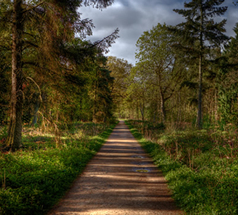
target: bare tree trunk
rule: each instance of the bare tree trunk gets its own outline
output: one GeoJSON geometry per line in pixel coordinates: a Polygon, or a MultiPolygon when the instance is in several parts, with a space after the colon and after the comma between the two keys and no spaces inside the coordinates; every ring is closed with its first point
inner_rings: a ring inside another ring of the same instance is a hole
{"type": "Polygon", "coordinates": [[[138,121],[139,117],[139,105],[137,100],[136,107],[136,114],[137,114],[136,118],[138,121]]]}
{"type": "Polygon", "coordinates": [[[160,102],[161,111],[162,121],[164,124],[166,120],[166,116],[165,103],[164,96],[162,92],[162,90],[160,90],[161,100],[161,104],[160,102]]]}
{"type": "MultiPolygon", "coordinates": [[[[95,86],[94,99],[93,104],[94,102],[93,107],[93,122],[96,123],[97,123],[97,116],[96,118],[97,110],[97,103],[96,99],[97,101],[97,97],[98,83],[96,79],[95,86]]],[[[98,78],[98,75],[96,70],[96,78],[98,78]]]]}
{"type": "Polygon", "coordinates": [[[182,113],[181,108],[181,93],[179,90],[178,97],[178,108],[177,112],[178,110],[177,115],[177,124],[180,124],[181,122],[181,111],[182,113]]]}
{"type": "Polygon", "coordinates": [[[202,127],[202,56],[200,56],[199,61],[199,82],[198,97],[198,106],[197,121],[197,126],[200,130],[202,127]]]}
{"type": "Polygon", "coordinates": [[[201,18],[200,31],[200,48],[199,65],[199,81],[198,98],[198,104],[197,121],[197,125],[198,129],[201,129],[202,127],[202,74],[202,61],[203,45],[203,12],[202,5],[200,9],[201,14],[201,18]]]}
{"type": "Polygon", "coordinates": [[[22,0],[14,0],[13,16],[12,37],[12,88],[11,92],[10,115],[10,122],[8,130],[8,136],[6,141],[6,145],[13,151],[19,148],[22,142],[22,120],[23,98],[22,85],[23,81],[22,68],[22,43],[23,23],[23,19],[22,0]]]}
{"type": "Polygon", "coordinates": [[[160,100],[161,102],[159,95],[157,97],[157,102],[158,100],[157,105],[157,115],[156,122],[160,122],[161,121],[160,118],[160,112],[161,114],[160,106],[160,102],[161,104],[160,100]]]}
{"type": "MultiPolygon", "coordinates": [[[[80,108],[80,113],[83,113],[82,112],[83,108],[82,107],[83,102],[82,101],[82,96],[80,96],[79,105],[80,105],[79,110],[80,108]]],[[[82,117],[82,115],[80,114],[80,118],[77,120],[83,120],[82,117]]],[[[74,113],[70,113],[72,114],[72,118],[74,118],[74,113]]]]}
{"type": "Polygon", "coordinates": [[[39,94],[35,94],[36,100],[35,104],[34,105],[34,113],[32,123],[32,125],[36,125],[37,123],[37,114],[40,107],[40,103],[39,98],[40,95],[39,94]]]}
{"type": "Polygon", "coordinates": [[[215,90],[215,104],[214,108],[215,116],[215,123],[217,123],[219,118],[218,115],[218,105],[217,92],[216,87],[215,90]]]}
{"type": "Polygon", "coordinates": [[[140,107],[141,115],[142,117],[142,121],[144,121],[144,104],[141,104],[140,107]]]}

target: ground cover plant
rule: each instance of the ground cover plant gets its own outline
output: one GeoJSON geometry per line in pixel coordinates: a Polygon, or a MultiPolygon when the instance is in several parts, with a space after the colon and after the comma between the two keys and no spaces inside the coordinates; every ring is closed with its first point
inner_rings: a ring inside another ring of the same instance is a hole
{"type": "Polygon", "coordinates": [[[185,130],[169,132],[159,129],[156,131],[156,138],[152,136],[145,138],[141,133],[147,134],[149,133],[141,121],[128,120],[127,122],[133,134],[145,149],[152,157],[155,163],[163,171],[173,193],[173,196],[178,206],[184,210],[188,214],[238,214],[238,151],[237,130],[233,125],[229,124],[223,128],[223,131],[218,129],[196,130],[189,129],[185,130]]]}
{"type": "MultiPolygon", "coordinates": [[[[96,153],[112,131],[115,124],[108,125],[104,124],[86,123],[77,123],[70,125],[70,129],[61,131],[61,137],[56,137],[54,133],[48,132],[43,133],[38,129],[24,128],[23,145],[20,150],[14,153],[4,152],[0,153],[0,181],[1,185],[0,194],[0,214],[45,214],[62,196],[70,186],[75,178],[80,174],[88,162],[96,153]]],[[[5,131],[3,128],[0,139],[4,139],[5,131]]]]}

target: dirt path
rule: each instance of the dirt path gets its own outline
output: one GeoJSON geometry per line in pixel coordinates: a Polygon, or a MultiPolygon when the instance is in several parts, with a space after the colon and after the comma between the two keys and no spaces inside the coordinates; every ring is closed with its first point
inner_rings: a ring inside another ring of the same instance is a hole
{"type": "Polygon", "coordinates": [[[71,189],[55,208],[48,215],[76,215],[80,214],[91,215],[97,214],[104,215],[112,215],[116,214],[125,215],[136,215],[183,214],[175,205],[168,190],[166,182],[162,174],[153,163],[134,138],[125,124],[121,121],[116,127],[108,140],[97,154],[87,166],[84,172],[75,182],[71,189]]]}

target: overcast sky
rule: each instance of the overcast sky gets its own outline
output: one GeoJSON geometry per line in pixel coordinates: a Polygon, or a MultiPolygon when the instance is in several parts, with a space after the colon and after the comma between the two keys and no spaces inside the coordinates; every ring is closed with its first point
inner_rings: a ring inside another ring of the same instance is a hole
{"type": "MultiPolygon", "coordinates": [[[[113,5],[103,10],[102,11],[91,7],[86,7],[80,8],[79,12],[82,13],[82,18],[87,18],[92,19],[95,26],[93,30],[93,35],[88,38],[92,41],[99,40],[109,35],[118,27],[120,31],[119,34],[120,38],[114,43],[110,49],[110,51],[107,55],[115,56],[119,58],[124,58],[130,63],[135,64],[136,58],[135,60],[136,43],[138,39],[144,32],[149,30],[158,23],[170,25],[175,25],[183,21],[182,16],[174,12],[173,9],[182,9],[184,5],[185,0],[115,0],[113,5]]],[[[227,31],[227,35],[232,36],[234,35],[233,29],[237,21],[238,23],[238,5],[236,7],[232,4],[233,0],[226,0],[223,5],[228,7],[226,14],[227,23],[226,27],[227,31]]],[[[185,1],[189,2],[190,0],[185,1]]]]}

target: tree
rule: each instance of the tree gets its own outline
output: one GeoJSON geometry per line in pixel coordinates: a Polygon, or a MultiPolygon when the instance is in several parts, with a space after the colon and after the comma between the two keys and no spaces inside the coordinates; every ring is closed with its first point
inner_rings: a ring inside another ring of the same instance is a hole
{"type": "Polygon", "coordinates": [[[7,110],[9,102],[9,98],[8,94],[10,82],[10,78],[9,75],[10,71],[9,58],[9,53],[3,49],[0,52],[0,60],[1,58],[0,67],[0,106],[0,125],[6,121],[7,110]]]}
{"type": "MultiPolygon", "coordinates": [[[[9,98],[8,94],[10,82],[10,75],[9,75],[11,68],[10,66],[11,64],[10,60],[11,58],[10,44],[11,44],[10,38],[10,34],[9,30],[10,24],[5,24],[4,22],[0,22],[0,73],[0,125],[5,121],[6,121],[7,110],[9,102],[9,98]]],[[[2,1],[1,3],[0,1],[0,19],[5,14],[9,5],[8,5],[6,1],[2,1]]]]}
{"type": "Polygon", "coordinates": [[[237,109],[238,85],[237,76],[238,78],[238,58],[237,60],[238,55],[237,51],[238,47],[238,23],[234,26],[235,37],[231,37],[231,39],[228,44],[227,44],[223,53],[220,53],[221,57],[216,61],[218,61],[216,77],[216,85],[219,97],[218,96],[219,106],[219,111],[221,115],[222,121],[227,123],[229,122],[233,122],[237,124],[237,118],[238,114],[237,109]]]}
{"type": "MultiPolygon", "coordinates": [[[[91,29],[93,25],[91,21],[87,19],[81,21],[79,12],[77,10],[83,2],[86,5],[94,5],[98,8],[103,8],[112,4],[113,0],[87,0],[83,1],[77,0],[63,1],[33,1],[15,0],[12,2],[8,2],[7,12],[0,19],[12,24],[12,84],[10,108],[10,122],[8,132],[8,137],[5,144],[14,151],[19,148],[21,144],[23,100],[23,82],[26,77],[23,74],[24,66],[29,65],[40,67],[43,65],[42,62],[48,62],[47,67],[43,69],[48,72],[57,71],[62,71],[62,67],[67,70],[67,62],[64,62],[62,56],[63,52],[61,51],[67,42],[75,38],[74,37],[75,33],[80,33],[82,37],[91,33],[91,29]],[[24,59],[28,51],[32,48],[38,50],[30,52],[36,57],[38,55],[39,57],[36,62],[28,61],[24,59]]],[[[117,30],[107,38],[94,44],[88,44],[86,48],[91,49],[95,46],[99,48],[106,43],[110,45],[114,38],[116,38],[117,30]]]]}
{"type": "Polygon", "coordinates": [[[141,116],[141,120],[145,121],[146,115],[145,117],[146,107],[150,99],[148,96],[148,84],[146,80],[142,76],[142,74],[140,70],[136,70],[138,69],[137,67],[133,67],[130,72],[130,78],[129,76],[130,84],[127,90],[127,95],[126,100],[128,104],[129,102],[129,110],[131,110],[130,118],[135,118],[135,115],[138,120],[140,115],[141,116]],[[135,113],[136,110],[136,115],[135,113]]]}
{"type": "Polygon", "coordinates": [[[125,108],[123,105],[124,100],[126,97],[126,93],[128,86],[129,85],[128,80],[132,66],[132,65],[127,62],[126,60],[118,58],[111,56],[110,55],[107,59],[107,68],[111,71],[111,75],[114,79],[114,80],[110,87],[111,89],[114,107],[114,112],[116,112],[119,117],[124,117],[125,113],[125,108]]]}
{"type": "Polygon", "coordinates": [[[94,73],[92,81],[91,92],[92,107],[93,117],[93,122],[104,122],[109,121],[110,118],[112,118],[112,102],[111,91],[109,87],[112,83],[113,79],[110,75],[111,71],[110,71],[106,68],[106,64],[107,58],[103,56],[101,56],[96,58],[96,64],[95,64],[92,72],[94,73]]]}
{"type": "Polygon", "coordinates": [[[138,40],[136,44],[138,51],[136,54],[136,58],[139,60],[134,68],[137,72],[137,74],[140,73],[141,78],[147,82],[147,86],[151,85],[156,88],[155,93],[158,93],[160,98],[160,103],[161,117],[163,122],[167,121],[166,120],[166,109],[165,104],[179,88],[180,82],[182,77],[183,67],[180,67],[180,62],[179,58],[173,50],[171,46],[177,40],[168,30],[166,24],[161,25],[159,22],[158,25],[154,27],[149,31],[144,32],[138,40]]]}
{"type": "Polygon", "coordinates": [[[220,6],[225,0],[193,0],[188,3],[184,3],[184,7],[187,9],[174,9],[175,12],[185,17],[186,21],[177,25],[176,28],[169,28],[184,38],[183,43],[178,45],[178,47],[182,47],[185,52],[189,53],[197,59],[199,67],[198,78],[199,87],[198,88],[198,101],[197,124],[197,128],[202,128],[202,90],[203,68],[203,64],[206,54],[208,53],[209,47],[213,47],[216,46],[220,47],[222,43],[226,41],[228,37],[224,35],[225,30],[224,26],[226,23],[225,19],[219,22],[215,22],[213,19],[214,16],[219,16],[223,15],[227,11],[227,7],[220,6]]]}

